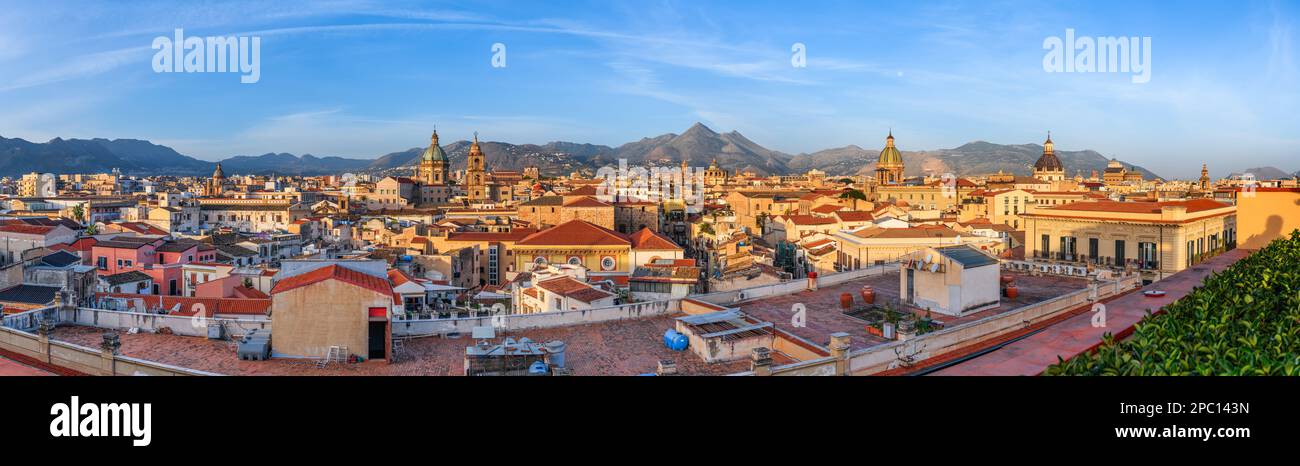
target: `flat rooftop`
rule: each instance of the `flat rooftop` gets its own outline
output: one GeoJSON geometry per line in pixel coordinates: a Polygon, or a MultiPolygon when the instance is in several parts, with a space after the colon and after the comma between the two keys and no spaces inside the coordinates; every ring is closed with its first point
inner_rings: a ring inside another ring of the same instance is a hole
{"type": "MultiPolygon", "coordinates": [[[[468,334],[453,338],[425,337],[406,341],[395,362],[369,361],[357,364],[331,364],[325,368],[317,368],[315,359],[274,359],[267,361],[244,361],[238,359],[231,342],[210,340],[200,337],[138,333],[134,334],[116,330],[120,338],[122,355],[186,368],[229,375],[463,375],[465,348],[475,343],[468,334]]],[[[750,370],[749,360],[708,364],[689,350],[675,353],[662,344],[663,333],[675,325],[674,319],[685,314],[679,314],[497,334],[497,341],[504,337],[529,338],[539,343],[558,339],[566,343],[566,365],[576,375],[635,375],[655,372],[661,358],[674,361],[680,375],[725,375],[750,370]]],[[[53,339],[93,348],[99,347],[105,329],[80,326],[60,326],[51,334],[53,339]]],[[[793,361],[781,358],[774,363],[783,364],[793,361]]]]}
{"type": "MultiPolygon", "coordinates": [[[[742,311],[759,320],[771,322],[781,329],[824,347],[829,345],[831,333],[844,332],[851,336],[851,349],[865,348],[892,341],[866,333],[866,321],[843,314],[840,305],[840,294],[849,292],[854,298],[856,308],[863,305],[859,291],[865,286],[872,286],[876,293],[876,304],[897,303],[900,296],[900,277],[898,272],[886,272],[885,274],[820,288],[816,291],[807,291],[757,300],[738,305],[742,311]],[[795,328],[791,322],[794,312],[791,306],[800,302],[806,307],[806,321],[804,327],[795,328]]],[[[949,327],[1005,312],[1060,296],[1066,293],[1087,288],[1087,279],[1053,276],[1033,276],[1003,270],[1002,274],[1014,276],[1020,295],[1013,300],[1003,297],[998,307],[958,317],[934,313],[931,317],[949,327]]],[[[914,314],[924,317],[924,312],[913,309],[914,314]]]]}

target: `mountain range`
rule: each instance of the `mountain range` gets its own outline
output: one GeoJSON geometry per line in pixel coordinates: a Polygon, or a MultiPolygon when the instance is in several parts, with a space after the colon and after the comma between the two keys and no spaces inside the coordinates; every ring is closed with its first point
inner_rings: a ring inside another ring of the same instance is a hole
{"type": "Polygon", "coordinates": [[[1268,180],[1295,177],[1300,175],[1300,170],[1294,173],[1290,173],[1275,167],[1270,166],[1250,168],[1240,172],[1235,172],[1229,175],[1229,178],[1237,178],[1247,173],[1253,175],[1256,180],[1268,180]]]}
{"type": "MultiPolygon", "coordinates": [[[[762,175],[801,173],[815,168],[834,176],[872,173],[880,149],[853,145],[793,155],[763,147],[735,131],[719,133],[698,122],[680,134],[671,133],[614,146],[555,141],[542,145],[481,142],[490,169],[519,170],[531,165],[539,167],[543,174],[553,176],[618,164],[622,158],[630,165],[652,166],[679,165],[682,161],[701,168],[716,160],[719,166],[732,172],[749,170],[762,175]]],[[[209,175],[216,163],[191,158],[163,145],[135,139],[53,139],[44,143],[0,137],[0,176],[18,176],[29,172],[80,173],[105,172],[116,168],[129,175],[209,175]]],[[[1043,149],[1037,144],[1007,145],[976,141],[951,149],[902,151],[907,175],[954,173],[959,176],[1006,172],[1027,175],[1043,149]]],[[[370,159],[272,153],[255,156],[239,155],[220,161],[226,174],[319,175],[358,171],[379,174],[409,174],[425,148],[415,147],[370,159]]],[[[1070,176],[1104,170],[1109,159],[1096,151],[1056,151],[1070,176]]],[[[442,145],[454,170],[464,168],[470,143],[463,140],[442,145]]],[[[1126,167],[1140,171],[1150,179],[1158,176],[1146,169],[1126,163],[1126,167]]]]}

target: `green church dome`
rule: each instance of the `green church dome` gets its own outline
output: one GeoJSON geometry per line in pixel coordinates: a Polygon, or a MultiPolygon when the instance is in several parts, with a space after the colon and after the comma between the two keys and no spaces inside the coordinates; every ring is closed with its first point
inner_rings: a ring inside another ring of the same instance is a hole
{"type": "Polygon", "coordinates": [[[880,153],[877,166],[902,166],[903,164],[901,153],[895,146],[894,142],[894,138],[891,131],[886,141],[886,146],[880,153]]]}

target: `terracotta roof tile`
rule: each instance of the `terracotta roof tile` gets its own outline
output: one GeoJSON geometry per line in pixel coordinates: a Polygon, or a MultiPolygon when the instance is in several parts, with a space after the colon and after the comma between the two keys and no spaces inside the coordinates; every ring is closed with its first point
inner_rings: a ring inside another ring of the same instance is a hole
{"type": "Polygon", "coordinates": [[[582,198],[575,199],[564,204],[563,207],[570,208],[594,208],[611,207],[611,205],[600,201],[591,197],[580,197],[582,198]]]}
{"type": "Polygon", "coordinates": [[[637,249],[654,250],[682,250],[682,248],[669,239],[647,228],[644,228],[629,236],[632,243],[633,248],[637,249]]]}
{"type": "Polygon", "coordinates": [[[1079,202],[1043,209],[1044,210],[1110,212],[1140,214],[1160,214],[1163,207],[1185,207],[1188,213],[1198,212],[1229,207],[1231,205],[1208,199],[1197,199],[1195,200],[1159,202],[1136,202],[1102,201],[1079,202]]]}
{"type": "Polygon", "coordinates": [[[572,220],[561,224],[532,234],[517,242],[517,245],[529,246],[533,245],[544,246],[557,245],[574,246],[578,245],[587,246],[630,246],[631,242],[624,235],[581,220],[572,220]]]}
{"type": "Polygon", "coordinates": [[[834,219],[809,215],[790,215],[786,217],[796,225],[826,225],[839,223],[834,219]]]}
{"type": "Polygon", "coordinates": [[[43,235],[47,234],[53,230],[54,226],[43,226],[19,224],[12,224],[0,226],[0,232],[16,233],[21,234],[43,235]]]}
{"type": "Polygon", "coordinates": [[[268,299],[269,299],[269,295],[259,290],[243,286],[237,286],[232,289],[233,294],[238,298],[268,299]]]}
{"type": "Polygon", "coordinates": [[[388,280],[370,275],[338,265],[331,265],[280,280],[274,286],[271,293],[273,295],[326,280],[333,279],[388,295],[392,295],[392,287],[388,280]]]}
{"type": "Polygon", "coordinates": [[[863,211],[838,211],[833,213],[841,221],[849,222],[870,221],[874,220],[872,213],[863,211]]]}
{"type": "Polygon", "coordinates": [[[607,292],[593,288],[587,284],[568,277],[561,277],[540,282],[535,285],[550,292],[582,301],[588,303],[613,295],[607,292]]]}
{"type": "Polygon", "coordinates": [[[264,315],[271,309],[271,300],[266,298],[206,298],[118,293],[96,293],[100,297],[108,297],[125,298],[129,300],[140,299],[147,308],[178,309],[173,315],[193,316],[202,311],[205,317],[210,317],[217,314],[264,315]]]}

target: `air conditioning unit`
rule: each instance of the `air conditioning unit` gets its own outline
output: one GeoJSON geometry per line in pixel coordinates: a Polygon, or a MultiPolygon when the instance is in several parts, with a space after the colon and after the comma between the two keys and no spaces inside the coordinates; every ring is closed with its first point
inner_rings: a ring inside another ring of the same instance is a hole
{"type": "Polygon", "coordinates": [[[210,322],[207,327],[207,334],[209,339],[220,340],[224,339],[224,325],[218,322],[210,322]]]}

